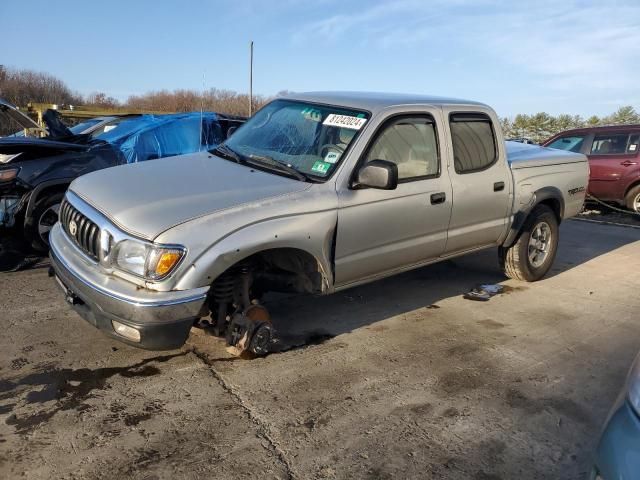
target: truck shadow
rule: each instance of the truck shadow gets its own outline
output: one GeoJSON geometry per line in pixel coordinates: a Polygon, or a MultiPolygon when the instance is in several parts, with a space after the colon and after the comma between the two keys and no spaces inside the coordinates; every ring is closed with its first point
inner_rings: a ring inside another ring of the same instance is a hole
{"type": "MultiPolygon", "coordinates": [[[[499,269],[497,250],[491,249],[428,266],[324,297],[297,296],[285,297],[266,297],[265,304],[269,309],[282,346],[283,350],[315,344],[341,334],[396,316],[424,308],[438,308],[438,302],[444,299],[463,295],[478,284],[491,284],[502,283],[508,280],[499,269]]],[[[614,251],[626,245],[640,241],[640,230],[596,225],[585,222],[569,221],[562,226],[559,250],[552,270],[547,274],[549,278],[578,267],[596,258],[614,251]]],[[[530,288],[526,282],[509,281],[504,293],[515,290],[530,288]]]]}

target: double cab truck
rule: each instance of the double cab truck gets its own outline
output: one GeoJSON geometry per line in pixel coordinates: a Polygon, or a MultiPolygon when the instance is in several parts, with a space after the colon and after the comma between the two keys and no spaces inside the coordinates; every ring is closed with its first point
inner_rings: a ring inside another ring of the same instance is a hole
{"type": "Polygon", "coordinates": [[[110,168],[80,177],[70,185],[60,209],[60,219],[50,234],[52,271],[70,305],[86,320],[114,338],[146,349],[168,349],[182,346],[193,326],[205,324],[240,349],[265,354],[274,340],[269,315],[260,300],[267,292],[291,292],[324,295],[485,248],[498,248],[501,267],[509,278],[535,282],[548,272],[557,253],[560,221],[577,214],[583,205],[588,179],[588,163],[583,154],[504,141],[496,113],[485,104],[437,97],[346,92],[297,94],[271,101],[214,150],[173,158],[110,168]]]}

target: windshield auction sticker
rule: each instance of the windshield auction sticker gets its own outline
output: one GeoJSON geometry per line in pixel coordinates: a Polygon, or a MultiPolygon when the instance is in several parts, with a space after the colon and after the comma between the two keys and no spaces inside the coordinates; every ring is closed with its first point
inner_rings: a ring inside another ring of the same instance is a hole
{"type": "Polygon", "coordinates": [[[324,158],[324,162],[331,164],[336,164],[339,159],[341,154],[335,151],[329,151],[324,158]]]}
{"type": "Polygon", "coordinates": [[[331,164],[321,161],[316,161],[312,167],[311,170],[318,173],[325,175],[328,171],[331,166],[331,164]]]}
{"type": "Polygon", "coordinates": [[[332,126],[351,129],[356,130],[360,130],[367,120],[366,118],[362,118],[353,116],[333,114],[329,114],[325,120],[324,119],[323,125],[332,126]]]}

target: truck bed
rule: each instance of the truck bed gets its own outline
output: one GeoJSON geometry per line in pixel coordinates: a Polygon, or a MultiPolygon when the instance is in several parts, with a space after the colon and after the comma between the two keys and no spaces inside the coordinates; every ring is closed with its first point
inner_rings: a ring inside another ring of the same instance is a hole
{"type": "Polygon", "coordinates": [[[508,162],[511,164],[511,169],[518,169],[579,162],[587,162],[587,158],[582,154],[532,145],[517,142],[505,141],[508,162]]]}
{"type": "Polygon", "coordinates": [[[536,201],[536,195],[542,195],[541,190],[547,190],[551,188],[559,190],[563,199],[562,212],[562,218],[574,216],[581,211],[586,193],[586,181],[588,177],[588,162],[587,157],[581,154],[543,147],[507,141],[506,146],[508,162],[512,170],[516,195],[513,211],[524,210],[536,201]]]}

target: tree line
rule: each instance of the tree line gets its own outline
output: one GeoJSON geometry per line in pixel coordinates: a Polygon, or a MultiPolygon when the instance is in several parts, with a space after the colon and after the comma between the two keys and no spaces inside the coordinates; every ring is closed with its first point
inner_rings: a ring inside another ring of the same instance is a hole
{"type": "MultiPolygon", "coordinates": [[[[163,90],[129,96],[123,103],[101,91],[85,96],[73,91],[61,80],[51,74],[24,69],[13,69],[0,65],[0,97],[16,105],[24,107],[30,102],[49,103],[64,105],[80,105],[99,108],[117,108],[163,112],[213,111],[233,115],[248,115],[249,105],[248,94],[212,88],[203,92],[189,89],[163,90]]],[[[623,106],[610,115],[602,117],[592,116],[586,119],[578,115],[563,114],[555,116],[542,112],[530,115],[520,113],[514,117],[501,117],[500,122],[506,138],[524,137],[539,142],[557,133],[568,129],[591,126],[640,123],[640,114],[631,106],[623,106]]],[[[272,98],[255,94],[253,98],[254,112],[272,98]]],[[[0,125],[0,135],[4,126],[0,125]]]]}
{"type": "Polygon", "coordinates": [[[640,114],[631,106],[623,106],[613,113],[604,117],[592,116],[586,119],[578,115],[563,114],[555,116],[542,112],[531,115],[519,114],[514,117],[501,117],[500,122],[506,138],[528,138],[538,143],[562,131],[577,128],[610,125],[617,125],[640,124],[640,114]]]}

